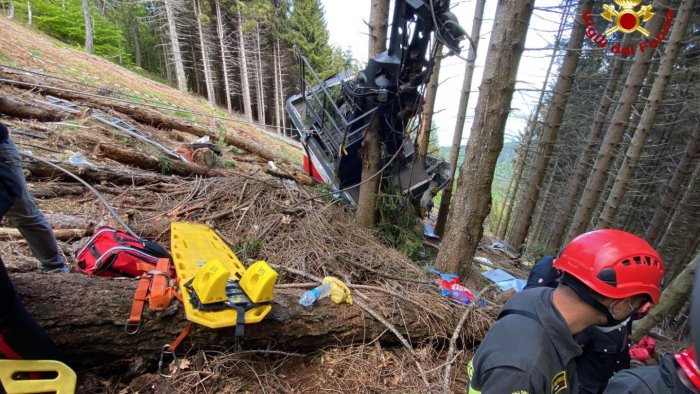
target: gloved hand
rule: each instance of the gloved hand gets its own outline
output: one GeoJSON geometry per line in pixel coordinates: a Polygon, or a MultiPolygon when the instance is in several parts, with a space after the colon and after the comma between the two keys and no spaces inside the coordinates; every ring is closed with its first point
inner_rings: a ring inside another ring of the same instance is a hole
{"type": "Polygon", "coordinates": [[[644,363],[651,358],[651,356],[650,352],[646,349],[638,346],[639,345],[635,345],[631,347],[629,351],[631,360],[632,359],[637,360],[643,363],[644,363]]]}

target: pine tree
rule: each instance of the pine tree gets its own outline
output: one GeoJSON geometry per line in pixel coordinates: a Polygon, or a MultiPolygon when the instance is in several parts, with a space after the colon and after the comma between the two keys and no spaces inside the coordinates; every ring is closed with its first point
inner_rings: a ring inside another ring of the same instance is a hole
{"type": "Polygon", "coordinates": [[[285,38],[290,44],[298,46],[311,65],[316,71],[322,79],[338,72],[332,68],[332,50],[328,43],[329,34],[327,29],[322,6],[320,0],[292,0],[293,6],[290,18],[288,22],[288,30],[285,38]]]}
{"type": "Polygon", "coordinates": [[[452,201],[445,234],[436,262],[436,267],[443,272],[471,272],[471,262],[483,234],[483,223],[490,210],[491,202],[491,189],[496,162],[502,146],[505,126],[515,85],[515,78],[524,47],[527,30],[534,7],[534,0],[519,0],[507,2],[499,2],[493,28],[473,124],[465,155],[465,159],[460,171],[455,194],[452,201]]]}
{"type": "Polygon", "coordinates": [[[593,0],[586,0],[580,3],[577,13],[577,18],[570,37],[565,56],[553,94],[550,107],[547,113],[546,120],[539,140],[536,154],[532,165],[525,198],[521,202],[515,217],[512,232],[509,238],[509,243],[517,248],[524,242],[532,222],[532,217],[552,151],[559,131],[574,80],[583,42],[586,27],[582,15],[586,11],[592,7],[593,0]]]}

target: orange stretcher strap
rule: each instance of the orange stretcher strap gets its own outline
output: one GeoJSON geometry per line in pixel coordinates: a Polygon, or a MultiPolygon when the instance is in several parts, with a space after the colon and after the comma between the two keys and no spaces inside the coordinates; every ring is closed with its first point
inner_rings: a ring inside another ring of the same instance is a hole
{"type": "Polygon", "coordinates": [[[143,274],[140,279],[135,294],[130,315],[125,327],[125,332],[131,335],[136,334],[140,329],[143,311],[145,302],[148,301],[149,308],[154,311],[164,311],[170,306],[173,297],[181,299],[174,286],[170,284],[170,260],[166,258],[162,258],[157,261],[156,269],[143,274]]]}
{"type": "Polygon", "coordinates": [[[147,275],[143,275],[140,279],[135,294],[130,315],[124,329],[126,333],[132,335],[137,333],[140,329],[141,321],[141,317],[148,292],[150,281],[149,277],[147,275]]]}
{"type": "Polygon", "coordinates": [[[161,311],[168,308],[172,299],[171,288],[169,283],[170,279],[169,275],[170,269],[170,260],[166,258],[158,259],[155,272],[151,271],[150,293],[148,300],[150,309],[156,311],[161,311]]]}

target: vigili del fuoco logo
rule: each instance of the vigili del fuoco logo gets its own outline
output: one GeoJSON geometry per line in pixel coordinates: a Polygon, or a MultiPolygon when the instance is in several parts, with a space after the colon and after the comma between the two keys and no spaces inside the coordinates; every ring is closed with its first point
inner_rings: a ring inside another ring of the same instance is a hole
{"type": "Polygon", "coordinates": [[[592,9],[585,11],[582,16],[586,26],[585,35],[601,48],[608,48],[612,53],[627,56],[633,55],[638,51],[643,52],[651,48],[656,48],[666,37],[672,26],[675,15],[672,10],[668,10],[665,15],[665,19],[662,28],[655,36],[651,37],[651,32],[643,26],[654,17],[660,17],[653,12],[652,5],[640,5],[643,0],[614,0],[615,5],[603,4],[603,11],[599,16],[613,25],[602,33],[598,32],[594,26],[594,20],[592,16],[592,9]],[[640,33],[643,38],[640,42],[623,47],[619,43],[608,46],[608,37],[617,32],[625,34],[640,33]]]}

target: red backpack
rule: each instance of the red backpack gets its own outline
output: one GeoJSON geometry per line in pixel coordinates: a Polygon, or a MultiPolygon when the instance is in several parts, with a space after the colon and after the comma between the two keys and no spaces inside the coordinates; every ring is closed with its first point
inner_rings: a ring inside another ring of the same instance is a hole
{"type": "MultiPolygon", "coordinates": [[[[76,253],[76,261],[75,266],[76,270],[85,274],[113,277],[117,276],[138,277],[155,269],[159,258],[171,258],[170,254],[162,247],[156,243],[148,240],[137,238],[107,226],[96,228],[94,235],[76,253]]],[[[169,276],[175,278],[175,273],[172,269],[169,276]]]]}

